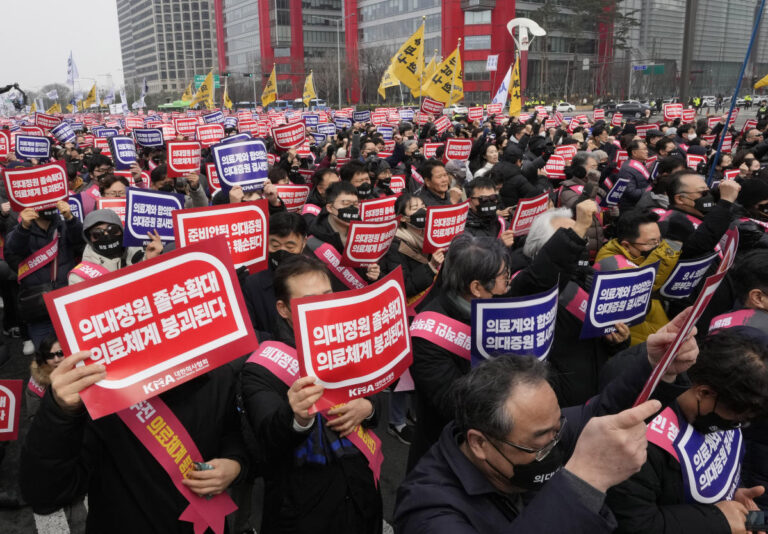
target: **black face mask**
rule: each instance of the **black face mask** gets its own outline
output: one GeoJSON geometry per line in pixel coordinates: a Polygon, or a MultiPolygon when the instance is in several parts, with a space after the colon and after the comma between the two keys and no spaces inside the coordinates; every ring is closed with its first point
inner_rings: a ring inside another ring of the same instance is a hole
{"type": "Polygon", "coordinates": [[[354,221],[359,220],[359,211],[358,207],[354,206],[347,206],[349,207],[338,209],[337,212],[337,217],[345,222],[350,222],[354,221]]]}
{"type": "Polygon", "coordinates": [[[162,184],[158,189],[159,191],[168,192],[174,192],[175,186],[175,185],[174,181],[167,182],[167,181],[162,183],[162,184]]]}
{"type": "Polygon", "coordinates": [[[58,215],[58,209],[50,209],[48,210],[44,210],[37,213],[40,219],[48,221],[54,221],[58,215]]]}
{"type": "Polygon", "coordinates": [[[91,245],[98,254],[108,258],[113,259],[121,256],[123,252],[123,248],[121,244],[122,241],[122,237],[108,236],[100,236],[96,241],[92,241],[91,245]]]}
{"type": "Polygon", "coordinates": [[[278,251],[269,253],[269,266],[271,270],[276,270],[279,265],[284,262],[295,254],[283,249],[276,250],[278,251]]]}
{"type": "Polygon", "coordinates": [[[477,208],[477,215],[482,218],[486,219],[490,219],[496,216],[496,214],[498,207],[498,201],[487,200],[480,202],[477,208]]]}
{"type": "Polygon", "coordinates": [[[639,251],[642,258],[646,259],[655,251],[657,247],[655,247],[649,250],[639,251]]]}
{"type": "Polygon", "coordinates": [[[759,220],[764,221],[768,220],[768,204],[767,205],[757,206],[748,210],[748,211],[752,218],[759,220]]]}
{"type": "Polygon", "coordinates": [[[695,200],[694,204],[694,208],[701,213],[705,215],[711,211],[715,206],[715,201],[714,197],[711,192],[707,192],[706,194],[699,198],[695,200]]]}
{"type": "Polygon", "coordinates": [[[702,415],[700,412],[700,404],[697,400],[697,416],[691,424],[699,433],[704,434],[735,429],[741,427],[740,423],[736,423],[722,417],[715,412],[717,401],[716,401],[712,412],[702,415]]]}
{"type": "Polygon", "coordinates": [[[364,198],[368,198],[372,192],[373,189],[371,184],[368,182],[364,182],[359,186],[357,188],[357,196],[362,199],[364,198]]]}
{"type": "MultiPolygon", "coordinates": [[[[545,483],[555,475],[563,467],[563,456],[558,446],[555,446],[551,452],[541,461],[536,461],[526,464],[514,464],[505,456],[493,442],[488,440],[504,458],[509,464],[514,466],[514,474],[510,477],[505,477],[511,485],[525,491],[531,491],[541,489],[545,483]]],[[[486,459],[486,462],[498,473],[504,476],[503,473],[486,459]]]]}
{"type": "Polygon", "coordinates": [[[426,224],[426,220],[427,212],[426,208],[422,208],[410,215],[410,225],[414,227],[419,229],[423,229],[426,224]]]}

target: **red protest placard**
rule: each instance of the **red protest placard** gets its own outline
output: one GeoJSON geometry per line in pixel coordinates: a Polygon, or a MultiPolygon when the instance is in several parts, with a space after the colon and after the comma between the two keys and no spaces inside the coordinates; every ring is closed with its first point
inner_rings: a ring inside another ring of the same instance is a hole
{"type": "Polygon", "coordinates": [[[35,125],[40,127],[45,130],[49,130],[53,128],[62,122],[62,119],[54,116],[38,112],[35,115],[35,125]]]}
{"type": "Polygon", "coordinates": [[[86,349],[92,356],[80,365],[103,364],[106,368],[106,378],[82,391],[80,396],[93,419],[118,411],[184,383],[255,349],[258,344],[251,326],[225,239],[218,237],[182,248],[82,283],[45,294],[45,301],[58,338],[66,355],[86,349]]]}
{"type": "Polygon", "coordinates": [[[542,213],[548,209],[549,196],[546,192],[538,196],[527,199],[522,199],[518,202],[511,226],[515,237],[527,234],[536,216],[542,213]]]}
{"type": "Polygon", "coordinates": [[[723,173],[723,179],[726,180],[734,180],[738,177],[740,173],[739,169],[732,169],[730,170],[725,170],[723,173]]]}
{"type": "Polygon", "coordinates": [[[611,123],[611,125],[616,126],[621,126],[623,118],[623,114],[619,113],[615,113],[612,118],[611,123]]]}
{"type": "Polygon", "coordinates": [[[405,188],[406,184],[406,180],[404,175],[392,175],[390,182],[390,190],[396,195],[402,192],[405,188]]]}
{"type": "Polygon", "coordinates": [[[472,147],[473,143],[471,139],[455,138],[451,138],[446,141],[444,156],[444,161],[448,161],[452,160],[459,161],[464,161],[468,160],[472,147]]]}
{"type": "Polygon", "coordinates": [[[616,151],[616,166],[620,169],[624,162],[628,160],[628,153],[626,150],[620,149],[616,151]]]}
{"type": "Polygon", "coordinates": [[[492,103],[487,105],[487,110],[489,114],[497,114],[502,112],[503,106],[501,103],[492,103]]]}
{"type": "Polygon", "coordinates": [[[696,109],[683,109],[681,113],[682,120],[685,122],[691,122],[695,120],[696,113],[696,109]]]}
{"type": "Polygon", "coordinates": [[[182,247],[220,235],[225,236],[234,267],[246,266],[251,274],[267,268],[268,252],[268,203],[266,199],[261,200],[215,206],[173,211],[174,238],[177,247],[182,247]]]}
{"type": "MultiPolygon", "coordinates": [[[[238,122],[237,128],[239,133],[247,132],[248,133],[257,133],[257,135],[261,135],[259,128],[260,128],[259,124],[256,120],[252,119],[243,119],[238,122]]],[[[266,127],[264,130],[266,134],[266,127]]]]}
{"type": "MultiPolygon", "coordinates": [[[[757,125],[757,120],[755,119],[747,119],[744,124],[741,131],[742,134],[746,134],[749,130],[755,128],[757,125]]],[[[718,123],[720,119],[720,117],[715,117],[718,119],[718,123]]]]}
{"type": "Polygon", "coordinates": [[[442,112],[444,107],[444,103],[430,98],[425,98],[422,103],[420,110],[424,113],[435,115],[440,115],[442,112]]]}
{"type": "Polygon", "coordinates": [[[10,132],[6,130],[0,130],[0,160],[5,160],[11,151],[11,139],[10,132]]]}
{"type": "Polygon", "coordinates": [[[425,143],[423,146],[423,154],[425,158],[432,158],[436,156],[436,153],[439,147],[443,146],[443,143],[425,143]]]}
{"type": "Polygon", "coordinates": [[[555,148],[554,154],[559,155],[563,157],[566,165],[570,165],[573,158],[577,152],[577,147],[574,145],[560,145],[555,148]]]}
{"type": "Polygon", "coordinates": [[[41,127],[29,125],[24,125],[20,127],[20,132],[25,135],[40,136],[45,136],[44,132],[41,127]]]}
{"type": "Polygon", "coordinates": [[[109,198],[101,197],[96,199],[96,209],[109,209],[115,212],[118,216],[123,226],[125,226],[126,208],[126,197],[118,198],[109,198]]]}
{"type": "Polygon", "coordinates": [[[15,441],[18,437],[20,417],[20,412],[22,401],[23,380],[0,380],[0,442],[5,441],[15,441]]]}
{"type": "Polygon", "coordinates": [[[275,144],[279,148],[285,150],[299,146],[303,144],[305,140],[305,127],[303,123],[297,122],[298,123],[286,124],[287,125],[273,127],[271,131],[275,144]]]}
{"type": "Polygon", "coordinates": [[[402,269],[398,268],[380,281],[365,288],[292,300],[291,305],[301,376],[316,376],[316,383],[325,387],[324,393],[314,408],[321,411],[356,398],[368,396],[384,389],[394,382],[412,363],[411,345],[408,327],[402,269]]]}
{"type": "Polygon", "coordinates": [[[204,147],[209,147],[219,142],[224,136],[225,132],[222,124],[205,124],[196,126],[196,140],[204,147]]]}
{"type": "Polygon", "coordinates": [[[683,110],[683,103],[669,103],[663,105],[663,115],[665,121],[673,121],[678,118],[681,118],[683,110]]]}
{"type": "Polygon", "coordinates": [[[392,195],[386,197],[375,199],[365,200],[360,203],[360,213],[361,221],[366,222],[375,223],[392,221],[395,217],[395,203],[397,199],[397,195],[392,195]]]}
{"type": "Polygon", "coordinates": [[[197,118],[174,118],[173,121],[173,125],[177,133],[184,136],[189,137],[193,136],[195,132],[198,125],[198,121],[197,118]]]}
{"type": "Polygon", "coordinates": [[[547,173],[547,176],[551,179],[564,179],[565,175],[564,168],[565,170],[566,162],[564,156],[557,154],[552,154],[549,158],[544,168],[547,173]]]}
{"type": "Polygon", "coordinates": [[[444,248],[448,247],[453,238],[463,232],[466,222],[469,206],[468,201],[457,205],[445,206],[436,206],[428,207],[424,235],[423,253],[430,254],[444,248]]]}
{"type": "Polygon", "coordinates": [[[437,130],[438,134],[443,134],[451,125],[451,121],[446,116],[442,116],[435,120],[434,124],[437,130]]]}
{"type": "Polygon", "coordinates": [[[468,118],[470,121],[481,120],[483,119],[483,107],[469,107],[468,110],[468,118]]]}
{"type": "Polygon", "coordinates": [[[706,156],[702,155],[697,155],[688,153],[686,156],[686,166],[691,169],[696,170],[699,164],[706,162],[706,156]]]}
{"type": "Polygon", "coordinates": [[[593,110],[593,120],[597,121],[598,120],[604,120],[605,118],[605,110],[600,108],[597,108],[593,110]]]}
{"type": "Polygon", "coordinates": [[[387,119],[387,113],[384,111],[374,111],[371,115],[371,123],[377,126],[384,124],[387,119]]]}
{"type": "Polygon", "coordinates": [[[216,168],[215,163],[206,163],[206,174],[208,183],[210,190],[211,196],[216,191],[221,190],[221,187],[216,168]]]}
{"type": "Polygon", "coordinates": [[[387,252],[394,238],[398,225],[398,221],[392,220],[388,222],[376,223],[370,223],[358,221],[353,221],[350,225],[343,256],[343,264],[358,267],[376,263],[381,260],[387,252]]]}
{"type": "Polygon", "coordinates": [[[197,141],[171,141],[167,143],[167,177],[180,177],[192,173],[200,173],[201,150],[200,145],[197,141]]]}
{"type": "Polygon", "coordinates": [[[21,167],[10,169],[6,169],[2,171],[4,182],[10,203],[13,211],[20,212],[27,208],[32,208],[38,211],[54,207],[59,200],[65,200],[68,196],[68,189],[66,169],[63,161],[57,161],[52,163],[30,167],[21,167]]]}
{"type": "Polygon", "coordinates": [[[299,212],[306,202],[311,189],[311,185],[279,184],[274,186],[276,187],[278,196],[283,202],[288,211],[299,212]]]}
{"type": "Polygon", "coordinates": [[[136,116],[128,116],[125,121],[126,129],[131,130],[144,127],[144,119],[140,117],[136,116]]]}
{"type": "Polygon", "coordinates": [[[648,400],[671,363],[677,355],[679,349],[683,342],[689,335],[714,295],[722,280],[726,273],[720,272],[707,278],[683,326],[675,337],[672,343],[668,346],[666,351],[646,382],[634,405],[634,407],[648,400]]]}

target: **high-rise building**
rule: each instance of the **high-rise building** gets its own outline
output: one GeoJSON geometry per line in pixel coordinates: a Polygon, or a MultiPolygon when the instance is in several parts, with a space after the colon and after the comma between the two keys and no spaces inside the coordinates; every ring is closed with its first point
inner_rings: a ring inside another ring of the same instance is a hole
{"type": "Polygon", "coordinates": [[[116,0],[124,74],[124,82],[130,98],[137,98],[142,81],[146,78],[150,93],[172,92],[177,93],[183,90],[195,75],[205,75],[212,69],[218,72],[216,19],[214,4],[220,4],[222,0],[116,0]]]}

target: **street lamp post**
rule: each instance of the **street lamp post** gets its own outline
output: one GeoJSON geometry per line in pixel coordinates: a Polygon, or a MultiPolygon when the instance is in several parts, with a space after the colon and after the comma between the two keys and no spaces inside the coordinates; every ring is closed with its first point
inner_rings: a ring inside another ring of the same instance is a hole
{"type": "Polygon", "coordinates": [[[352,13],[346,16],[337,18],[329,18],[316,15],[312,15],[316,18],[332,22],[336,24],[337,42],[337,70],[338,92],[338,101],[339,109],[341,109],[342,96],[341,83],[341,76],[340,43],[340,31],[341,23],[345,21],[348,18],[356,15],[356,13],[352,13]]]}

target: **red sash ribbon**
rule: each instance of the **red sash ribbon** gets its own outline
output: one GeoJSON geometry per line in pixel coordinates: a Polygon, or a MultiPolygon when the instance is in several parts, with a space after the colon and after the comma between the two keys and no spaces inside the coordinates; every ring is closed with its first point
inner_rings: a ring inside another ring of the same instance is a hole
{"type": "Polygon", "coordinates": [[[469,325],[436,312],[427,311],[418,314],[414,318],[410,328],[411,337],[420,337],[466,360],[470,360],[470,341],[471,329],[469,325]]]}
{"type": "MultiPolygon", "coordinates": [[[[252,354],[247,361],[264,367],[289,387],[299,378],[299,365],[295,349],[283,343],[268,341],[259,345],[259,349],[252,354]]],[[[384,456],[381,447],[381,440],[370,430],[358,425],[345,439],[349,440],[366,458],[374,477],[374,481],[378,485],[384,456]]],[[[325,419],[330,419],[326,412],[320,412],[325,419]]]]}
{"type": "Polygon", "coordinates": [[[645,179],[647,180],[651,177],[646,167],[640,162],[636,160],[629,160],[628,165],[635,170],[642,174],[645,179]]]}
{"type": "Polygon", "coordinates": [[[86,261],[83,261],[72,269],[68,274],[75,274],[86,280],[94,279],[104,275],[110,273],[108,269],[98,264],[86,261]]]}
{"type": "Polygon", "coordinates": [[[41,398],[44,396],[45,390],[46,388],[37,382],[34,377],[30,377],[28,384],[28,389],[36,395],[41,398]]]}
{"type": "MultiPolygon", "coordinates": [[[[333,246],[327,243],[323,243],[318,246],[312,248],[315,255],[319,259],[328,267],[331,273],[350,289],[360,289],[369,285],[352,269],[342,265],[342,256],[333,246]]],[[[320,241],[313,237],[311,239],[321,243],[320,241]]]]}
{"type": "Polygon", "coordinates": [[[20,281],[27,276],[37,271],[51,262],[54,262],[51,280],[56,280],[57,276],[57,265],[55,261],[58,253],[58,243],[59,235],[57,231],[52,241],[21,262],[18,269],[17,279],[20,281]]]}
{"type": "Polygon", "coordinates": [[[194,468],[194,462],[204,461],[196,445],[181,422],[165,403],[158,396],[136,404],[116,413],[167,473],[178,490],[190,503],[180,516],[178,520],[192,522],[195,534],[202,534],[210,527],[215,534],[224,534],[226,515],[235,511],[237,507],[227,493],[221,493],[210,498],[200,497],[181,483],[194,468]]]}

